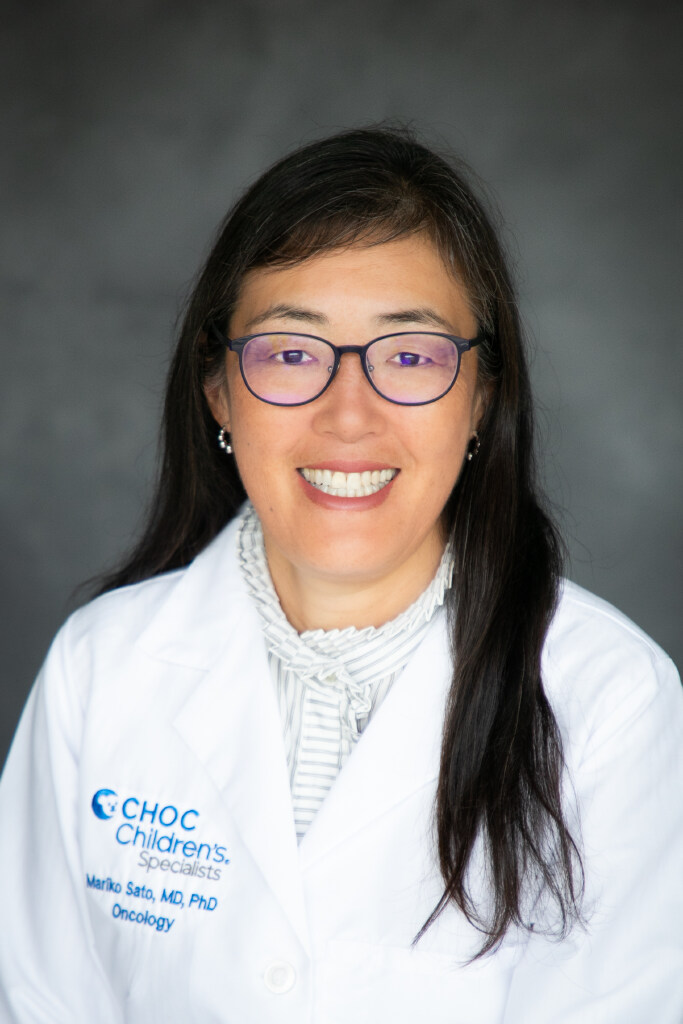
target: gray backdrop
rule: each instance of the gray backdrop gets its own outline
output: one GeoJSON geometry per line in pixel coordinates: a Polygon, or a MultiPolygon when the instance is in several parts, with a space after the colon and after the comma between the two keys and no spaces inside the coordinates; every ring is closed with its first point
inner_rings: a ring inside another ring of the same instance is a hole
{"type": "Polygon", "coordinates": [[[533,372],[542,411],[548,489],[559,510],[572,553],[571,576],[619,606],[683,663],[681,576],[681,357],[680,334],[681,6],[668,3],[426,0],[223,0],[219,3],[74,0],[64,3],[5,3],[1,58],[3,123],[2,348],[0,410],[3,670],[0,760],[52,634],[72,606],[74,586],[112,562],[129,541],[144,505],[153,473],[158,415],[174,317],[219,219],[239,190],[270,162],[294,145],[328,131],[389,117],[409,120],[468,159],[498,197],[517,247],[524,311],[535,345],[533,372]]]}

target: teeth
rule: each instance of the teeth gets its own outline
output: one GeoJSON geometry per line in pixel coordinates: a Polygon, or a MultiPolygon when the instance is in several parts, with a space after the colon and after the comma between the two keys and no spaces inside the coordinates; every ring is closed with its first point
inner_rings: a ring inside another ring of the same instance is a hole
{"type": "Polygon", "coordinates": [[[335,496],[351,498],[368,496],[377,492],[387,485],[397,475],[398,469],[387,469],[371,471],[355,472],[347,474],[339,471],[303,468],[300,471],[306,481],[325,493],[335,496]]]}

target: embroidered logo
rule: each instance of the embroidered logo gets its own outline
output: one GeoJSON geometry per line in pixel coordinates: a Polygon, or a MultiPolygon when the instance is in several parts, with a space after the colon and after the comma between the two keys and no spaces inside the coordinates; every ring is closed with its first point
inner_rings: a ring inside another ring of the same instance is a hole
{"type": "Polygon", "coordinates": [[[111,818],[116,813],[118,798],[116,792],[110,789],[99,789],[93,796],[91,804],[93,812],[99,819],[106,820],[111,818]]]}

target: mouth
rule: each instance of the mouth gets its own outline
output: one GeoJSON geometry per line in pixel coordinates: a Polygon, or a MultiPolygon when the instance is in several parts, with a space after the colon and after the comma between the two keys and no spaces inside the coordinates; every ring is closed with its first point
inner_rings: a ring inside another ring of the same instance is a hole
{"type": "Polygon", "coordinates": [[[298,471],[309,484],[318,490],[331,496],[350,498],[366,497],[377,493],[387,486],[396,476],[399,470],[395,468],[346,473],[336,470],[302,467],[298,471]]]}

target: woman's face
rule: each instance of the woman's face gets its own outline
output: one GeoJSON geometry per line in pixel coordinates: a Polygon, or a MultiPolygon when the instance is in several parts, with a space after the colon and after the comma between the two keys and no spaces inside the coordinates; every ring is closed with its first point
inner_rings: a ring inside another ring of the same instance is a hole
{"type": "MultiPolygon", "coordinates": [[[[431,404],[411,407],[393,404],[375,392],[364,375],[358,355],[345,353],[331,386],[316,401],[297,407],[278,407],[261,402],[248,391],[240,374],[237,354],[227,353],[225,386],[206,394],[215,419],[229,429],[240,475],[263,526],[267,554],[274,581],[296,578],[299,585],[322,583],[358,590],[385,581],[392,589],[415,590],[412,601],[430,581],[444,548],[439,518],[462,468],[467,446],[484,408],[477,382],[477,353],[465,352],[455,386],[441,399],[431,404]],[[302,471],[326,470],[348,474],[388,470],[392,481],[370,497],[328,496],[305,479],[302,471]]],[[[230,337],[281,331],[315,334],[338,345],[361,344],[394,331],[437,331],[472,339],[478,330],[462,287],[453,279],[431,242],[419,235],[369,247],[355,246],[320,255],[293,266],[256,269],[246,274],[230,326],[230,337]]]]}

